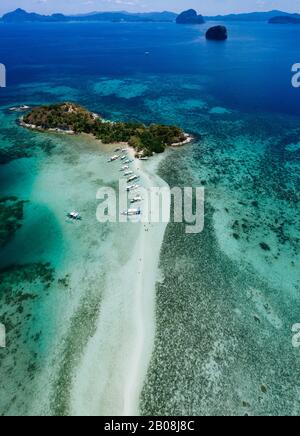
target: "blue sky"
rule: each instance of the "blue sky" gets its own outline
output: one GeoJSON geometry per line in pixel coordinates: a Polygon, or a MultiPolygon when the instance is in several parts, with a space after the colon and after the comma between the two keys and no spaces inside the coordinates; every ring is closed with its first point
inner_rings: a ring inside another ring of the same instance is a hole
{"type": "Polygon", "coordinates": [[[192,7],[196,9],[204,15],[217,14],[236,12],[263,11],[275,9],[279,9],[292,12],[300,12],[300,0],[0,0],[0,14],[10,11],[18,7],[24,8],[29,11],[34,11],[47,14],[46,13],[60,12],[72,14],[95,11],[111,11],[115,10],[144,11],[164,10],[179,11],[192,7]]]}

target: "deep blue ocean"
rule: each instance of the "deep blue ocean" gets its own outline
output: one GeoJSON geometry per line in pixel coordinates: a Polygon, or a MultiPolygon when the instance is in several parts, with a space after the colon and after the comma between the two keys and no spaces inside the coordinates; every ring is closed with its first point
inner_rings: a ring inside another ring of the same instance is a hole
{"type": "Polygon", "coordinates": [[[0,46],[1,62],[7,66],[9,99],[14,97],[10,93],[10,86],[30,83],[34,81],[43,82],[68,78],[78,89],[84,89],[87,81],[107,75],[114,78],[134,75],[158,75],[162,82],[171,74],[198,77],[209,76],[210,83],[207,89],[211,95],[215,96],[227,106],[238,110],[279,112],[299,115],[299,92],[291,87],[291,66],[299,61],[298,44],[300,29],[296,26],[274,26],[263,23],[229,23],[230,38],[228,42],[222,45],[205,41],[204,34],[208,24],[201,27],[178,26],[168,23],[159,23],[124,24],[109,23],[38,24],[14,25],[0,24],[0,46]]]}
{"type": "MultiPolygon", "coordinates": [[[[109,229],[94,229],[95,189],[111,176],[106,169],[107,156],[90,144],[54,135],[41,135],[21,129],[16,122],[18,114],[9,112],[8,107],[24,104],[33,105],[72,100],[112,120],[172,123],[195,135],[195,143],[171,152],[160,166],[159,175],[172,186],[202,186],[206,188],[205,231],[199,235],[187,236],[180,224],[170,224],[167,229],[160,259],[161,277],[157,286],[156,331],[155,348],[140,401],[140,413],[147,415],[300,415],[299,389],[300,353],[293,345],[293,326],[300,322],[300,210],[300,90],[292,87],[292,65],[300,62],[300,26],[228,22],[229,40],[223,43],[207,42],[204,35],[211,22],[201,26],[181,26],[171,23],[124,23],[0,24],[0,62],[7,67],[7,89],[0,89],[0,255],[0,322],[8,326],[8,349],[0,351],[0,415],[21,414],[72,414],[77,367],[101,318],[102,297],[101,284],[111,279],[104,276],[109,258],[119,242],[111,243],[109,229]],[[90,219],[83,223],[84,231],[72,231],[60,219],[74,204],[79,205],[90,219]]],[[[114,403],[104,405],[99,403],[99,415],[114,403]]],[[[107,331],[115,327],[106,323],[107,331]]]]}

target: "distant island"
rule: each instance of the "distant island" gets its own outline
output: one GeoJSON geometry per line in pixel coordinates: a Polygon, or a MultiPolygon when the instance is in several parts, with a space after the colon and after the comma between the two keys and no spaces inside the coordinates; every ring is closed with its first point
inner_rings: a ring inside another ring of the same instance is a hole
{"type": "Polygon", "coordinates": [[[20,8],[14,11],[4,14],[0,21],[7,23],[16,23],[35,22],[40,23],[44,22],[49,23],[78,22],[167,22],[176,22],[179,24],[202,24],[206,21],[221,21],[225,22],[229,21],[252,22],[271,22],[272,18],[276,18],[274,23],[278,22],[278,17],[291,17],[291,22],[297,22],[294,19],[300,16],[296,14],[292,14],[277,10],[266,12],[259,12],[235,14],[211,16],[206,16],[198,15],[196,11],[192,9],[185,11],[180,14],[173,12],[166,11],[160,12],[130,13],[125,11],[113,12],[95,12],[79,15],[65,15],[60,13],[56,13],[51,15],[43,15],[32,12],[28,12],[20,8]]]}
{"type": "Polygon", "coordinates": [[[275,17],[282,16],[292,17],[296,15],[278,10],[273,10],[266,12],[253,12],[249,13],[231,14],[226,15],[208,16],[204,16],[205,20],[210,21],[229,21],[252,22],[267,22],[275,17]]]}
{"type": "Polygon", "coordinates": [[[48,23],[59,22],[80,22],[84,21],[89,22],[97,21],[120,22],[175,22],[177,15],[176,13],[164,11],[164,12],[135,13],[121,12],[97,12],[84,15],[79,15],[69,16],[57,13],[52,15],[42,15],[35,13],[30,13],[20,8],[19,8],[2,16],[2,22],[13,23],[36,22],[44,22],[48,23]]]}
{"type": "Polygon", "coordinates": [[[23,127],[41,131],[58,132],[74,134],[84,133],[93,135],[96,138],[107,144],[114,143],[127,143],[135,149],[136,153],[140,156],[151,156],[155,153],[163,153],[168,146],[177,146],[182,145],[191,141],[191,136],[184,133],[180,127],[155,124],[147,126],[141,123],[110,122],[105,120],[98,115],[89,111],[77,104],[66,102],[59,104],[37,107],[21,118],[20,123],[23,127]]]}
{"type": "Polygon", "coordinates": [[[300,24],[300,15],[298,14],[294,14],[296,15],[282,16],[277,16],[270,19],[269,22],[271,24],[300,24]]]}
{"type": "Polygon", "coordinates": [[[185,11],[178,15],[176,22],[178,24],[203,24],[206,22],[205,21],[202,15],[198,15],[196,11],[194,9],[190,9],[186,11],[185,11]]]}

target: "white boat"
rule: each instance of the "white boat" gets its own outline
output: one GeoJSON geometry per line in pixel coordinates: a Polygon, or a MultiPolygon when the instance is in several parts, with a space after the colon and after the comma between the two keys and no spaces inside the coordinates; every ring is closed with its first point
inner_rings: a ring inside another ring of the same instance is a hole
{"type": "Polygon", "coordinates": [[[134,216],[141,215],[141,209],[139,208],[137,209],[128,209],[128,210],[123,212],[122,215],[129,216],[134,216]]]}
{"type": "Polygon", "coordinates": [[[135,184],[133,185],[131,185],[127,187],[127,191],[130,192],[128,191],[133,191],[139,188],[139,185],[135,184]]]}
{"type": "Polygon", "coordinates": [[[133,174],[133,171],[126,171],[124,174],[124,176],[129,176],[133,174]]]}
{"type": "Polygon", "coordinates": [[[139,179],[139,176],[135,175],[132,176],[127,179],[127,183],[129,183],[139,179]]]}
{"type": "Polygon", "coordinates": [[[122,151],[123,153],[124,151],[124,153],[128,151],[128,149],[127,148],[123,148],[122,151]]]}
{"type": "Polygon", "coordinates": [[[19,112],[26,111],[30,109],[30,106],[24,105],[20,105],[22,106],[14,107],[10,108],[9,111],[15,112],[19,112]]]}
{"type": "Polygon", "coordinates": [[[149,158],[145,156],[146,157],[140,157],[139,159],[142,161],[148,161],[149,159],[149,158]]]}
{"type": "Polygon", "coordinates": [[[125,155],[124,154],[121,158],[122,161],[126,159],[128,157],[125,155]]]}
{"type": "Polygon", "coordinates": [[[116,155],[112,156],[108,162],[113,162],[119,159],[119,155],[116,155]]]}
{"type": "Polygon", "coordinates": [[[76,221],[77,219],[77,221],[82,219],[82,218],[79,213],[80,212],[74,211],[73,211],[67,214],[67,216],[68,218],[76,221]]]}
{"type": "Polygon", "coordinates": [[[137,196],[130,200],[130,203],[133,204],[139,202],[143,201],[142,200],[142,197],[138,195],[139,196],[137,196]]]}
{"type": "Polygon", "coordinates": [[[125,165],[121,167],[120,171],[125,171],[129,169],[129,166],[127,165],[125,165]]]}
{"type": "Polygon", "coordinates": [[[133,160],[127,159],[129,160],[127,160],[123,163],[128,164],[129,164],[135,161],[133,160]]]}

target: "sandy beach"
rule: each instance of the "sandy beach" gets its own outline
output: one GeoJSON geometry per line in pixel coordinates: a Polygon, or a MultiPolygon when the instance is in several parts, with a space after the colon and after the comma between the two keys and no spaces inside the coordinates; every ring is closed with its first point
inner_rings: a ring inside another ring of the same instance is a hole
{"type": "MultiPolygon", "coordinates": [[[[155,286],[158,276],[158,268],[160,252],[167,224],[163,223],[152,224],[140,222],[134,225],[138,236],[133,247],[128,240],[128,248],[131,254],[128,262],[123,265],[116,265],[116,269],[110,273],[107,281],[96,332],[90,340],[75,374],[71,396],[71,404],[70,411],[72,415],[120,415],[127,416],[139,414],[139,399],[150,361],[153,348],[155,331],[155,286]]],[[[132,168],[141,178],[140,183],[143,188],[158,187],[167,187],[166,183],[155,174],[159,163],[165,156],[157,156],[146,162],[135,159],[132,168]]],[[[170,207],[170,201],[163,206],[169,211],[170,207]]],[[[130,154],[134,157],[134,150],[129,150],[130,154]]]]}
{"type": "MultiPolygon", "coordinates": [[[[83,309],[85,304],[90,304],[91,297],[83,297],[91,292],[99,302],[99,314],[97,319],[93,321],[93,333],[87,337],[86,343],[72,364],[69,386],[69,398],[65,403],[69,414],[75,416],[97,416],[101,415],[126,416],[138,415],[141,392],[145,381],[154,345],[155,329],[155,305],[156,283],[159,276],[158,265],[167,222],[149,223],[145,216],[156,215],[158,204],[147,204],[145,199],[133,207],[141,207],[142,217],[129,218],[127,223],[110,224],[110,233],[105,246],[97,234],[97,227],[102,233],[104,225],[96,221],[96,216],[92,216],[89,224],[84,219],[82,224],[88,233],[81,233],[81,250],[89,259],[87,266],[88,275],[85,280],[84,275],[79,274],[77,284],[73,283],[79,298],[76,309],[70,310],[70,316],[83,309]],[[82,298],[87,298],[84,304],[82,298]]],[[[87,183],[92,182],[92,173],[95,180],[99,179],[94,188],[86,187],[91,194],[96,191],[96,187],[116,185],[120,179],[125,180],[119,168],[123,165],[120,159],[109,163],[106,157],[115,153],[115,148],[126,148],[131,161],[130,170],[140,178],[138,182],[141,188],[141,195],[152,187],[159,188],[169,187],[157,174],[159,164],[167,156],[167,152],[145,160],[135,159],[136,151],[126,143],[110,144],[103,144],[90,134],[72,135],[61,135],[60,131],[47,130],[47,134],[54,134],[71,145],[73,154],[78,152],[84,160],[84,149],[89,150],[86,164],[82,163],[81,170],[89,172],[87,183]],[[100,151],[101,163],[94,160],[100,151]]],[[[79,197],[70,179],[69,193],[74,190],[74,203],[80,208],[83,191],[79,197]]],[[[163,203],[162,217],[168,215],[170,208],[170,195],[163,203]]],[[[44,187],[43,179],[49,184],[49,169],[38,183],[44,187]]],[[[78,235],[70,233],[70,244],[78,247],[78,242],[72,239],[78,235]]],[[[22,127],[38,130],[36,126],[25,125],[21,118],[20,123],[22,127]]],[[[80,333],[76,329],[71,334],[72,338],[80,333]]],[[[56,180],[58,167],[55,163],[56,180]]],[[[46,204],[50,204],[52,200],[48,198],[46,204]]],[[[60,174],[67,174],[63,168],[60,174]]],[[[66,228],[64,239],[69,232],[66,228]]],[[[138,194],[138,189],[131,195],[138,194]]],[[[61,204],[67,202],[61,199],[61,204]]],[[[84,323],[90,323],[87,318],[84,323]]],[[[74,270],[73,278],[77,275],[74,270]]],[[[53,210],[57,209],[54,203],[53,210]]]]}

